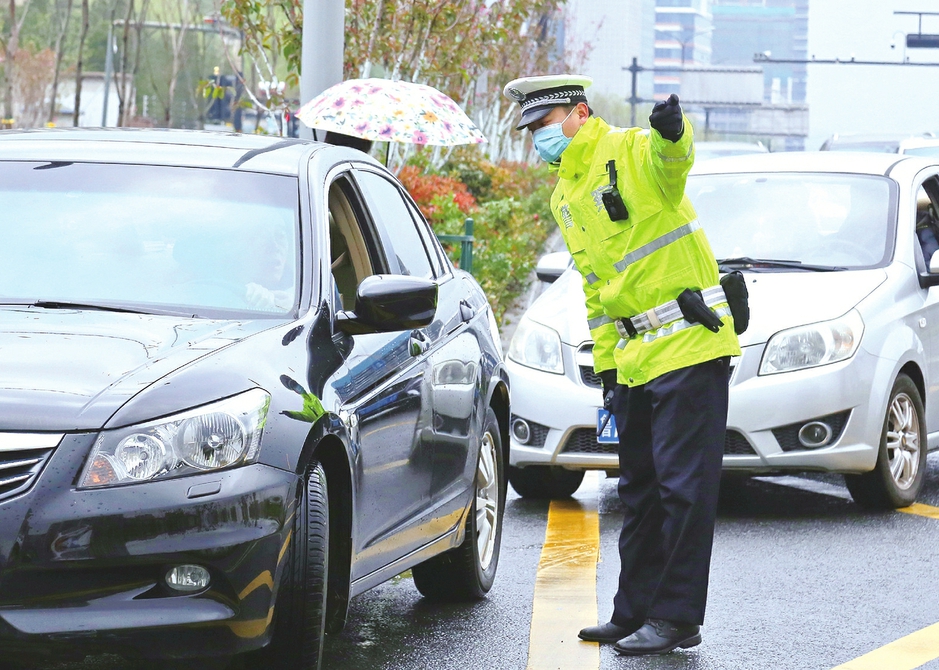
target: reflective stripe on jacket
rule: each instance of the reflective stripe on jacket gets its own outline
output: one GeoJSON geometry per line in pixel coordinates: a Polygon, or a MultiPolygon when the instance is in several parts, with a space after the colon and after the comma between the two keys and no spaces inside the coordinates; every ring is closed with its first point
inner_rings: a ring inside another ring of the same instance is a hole
{"type": "Polygon", "coordinates": [[[569,251],[583,277],[596,372],[616,368],[619,382],[631,386],[643,384],[667,372],[721,357],[741,354],[726,303],[714,307],[725,324],[717,334],[698,324],[668,324],[643,336],[621,341],[613,319],[634,316],[674,299],[686,288],[705,289],[719,284],[718,269],[712,251],[689,200],[684,195],[685,182],[694,159],[693,128],[686,117],[683,136],[676,144],[664,139],[657,131],[612,128],[599,117],[592,117],[582,126],[562,155],[558,169],[559,179],[550,204],[569,251]],[[626,221],[610,221],[599,190],[610,183],[606,164],[612,159],[616,161],[618,188],[630,214],[626,221]]]}

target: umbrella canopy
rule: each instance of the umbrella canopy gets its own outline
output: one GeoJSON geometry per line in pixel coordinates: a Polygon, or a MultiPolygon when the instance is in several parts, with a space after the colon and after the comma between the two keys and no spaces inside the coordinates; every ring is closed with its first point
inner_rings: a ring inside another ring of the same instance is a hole
{"type": "Polygon", "coordinates": [[[296,115],[308,127],[331,131],[375,141],[396,142],[447,146],[487,142],[477,127],[453,100],[433,87],[407,82],[371,78],[347,80],[331,87],[303,105],[296,115]]]}

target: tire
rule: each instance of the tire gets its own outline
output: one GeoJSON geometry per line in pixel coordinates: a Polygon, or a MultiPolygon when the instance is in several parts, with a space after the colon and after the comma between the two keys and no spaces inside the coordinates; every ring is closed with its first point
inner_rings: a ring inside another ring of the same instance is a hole
{"type": "Polygon", "coordinates": [[[908,376],[901,374],[897,379],[891,392],[881,435],[876,466],[871,472],[855,475],[845,475],[845,482],[855,502],[864,508],[884,510],[905,507],[914,503],[924,483],[926,464],[926,432],[924,406],[918,389],[908,376]]]}
{"type": "Polygon", "coordinates": [[[275,605],[274,628],[271,644],[266,657],[256,667],[289,668],[293,670],[320,670],[324,639],[329,537],[329,509],[326,474],[321,464],[313,462],[308,469],[305,485],[298,499],[288,563],[285,567],[285,580],[275,605]]]}
{"type": "Polygon", "coordinates": [[[459,546],[414,567],[412,573],[415,585],[423,596],[432,600],[454,602],[483,599],[490,590],[495,578],[500,552],[506,489],[503,461],[503,450],[498,421],[491,407],[487,412],[477,462],[473,501],[466,523],[465,538],[459,546]]]}
{"type": "Polygon", "coordinates": [[[549,499],[562,499],[572,496],[582,483],[585,472],[569,470],[556,466],[530,466],[522,468],[509,467],[509,480],[516,492],[521,496],[526,498],[549,499]]]}

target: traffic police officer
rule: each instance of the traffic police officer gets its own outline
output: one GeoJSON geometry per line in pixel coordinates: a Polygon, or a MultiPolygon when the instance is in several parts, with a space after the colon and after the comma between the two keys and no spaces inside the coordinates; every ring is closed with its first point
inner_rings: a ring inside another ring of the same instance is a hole
{"type": "Polygon", "coordinates": [[[675,95],[655,105],[650,118],[651,130],[614,128],[592,113],[584,91],[592,79],[574,74],[519,78],[506,85],[503,93],[520,104],[522,115],[516,129],[530,129],[536,151],[560,177],[551,199],[551,208],[583,280],[595,368],[603,383],[604,402],[611,410],[619,427],[620,497],[626,511],[619,543],[621,569],[611,622],[579,631],[583,640],[615,643],[616,652],[629,655],[656,654],[700,644],[727,417],[729,358],[740,353],[730,308],[720,284],[714,255],[683,188],[694,158],[693,130],[675,95]]]}

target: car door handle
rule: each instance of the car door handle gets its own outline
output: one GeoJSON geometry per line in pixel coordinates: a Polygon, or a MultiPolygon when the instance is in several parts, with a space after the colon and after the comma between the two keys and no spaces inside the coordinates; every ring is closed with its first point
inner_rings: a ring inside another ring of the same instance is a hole
{"type": "Polygon", "coordinates": [[[430,343],[424,333],[418,330],[413,330],[410,335],[409,340],[409,352],[412,357],[418,356],[426,352],[430,348],[430,343]]]}
{"type": "Polygon", "coordinates": [[[462,322],[466,323],[470,321],[475,315],[476,311],[469,302],[465,300],[460,300],[460,313],[462,322]]]}

